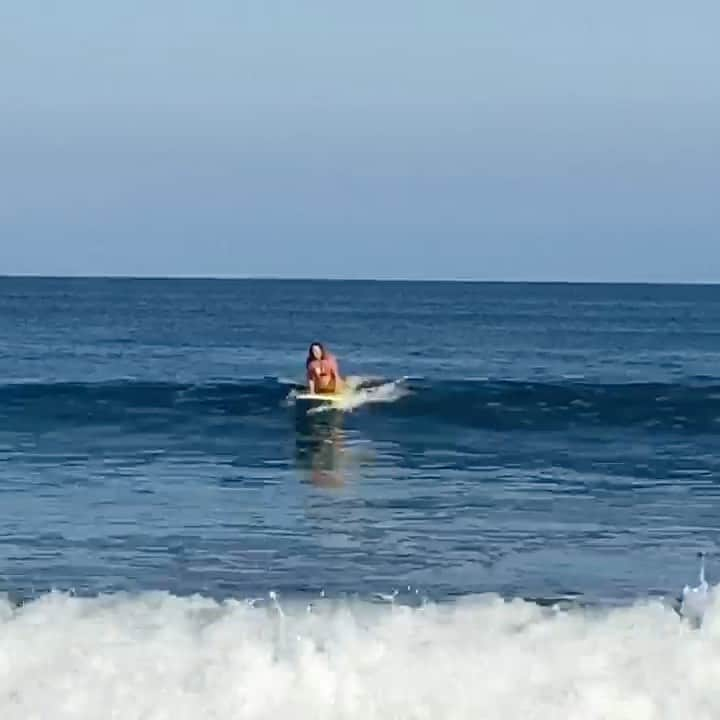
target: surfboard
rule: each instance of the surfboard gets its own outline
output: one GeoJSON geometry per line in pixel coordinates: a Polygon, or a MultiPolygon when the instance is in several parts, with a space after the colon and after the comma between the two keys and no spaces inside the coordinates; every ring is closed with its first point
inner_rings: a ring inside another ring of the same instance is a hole
{"type": "Polygon", "coordinates": [[[326,402],[332,404],[337,404],[347,399],[347,395],[342,393],[318,393],[302,392],[295,395],[295,399],[298,401],[319,402],[326,402]]]}

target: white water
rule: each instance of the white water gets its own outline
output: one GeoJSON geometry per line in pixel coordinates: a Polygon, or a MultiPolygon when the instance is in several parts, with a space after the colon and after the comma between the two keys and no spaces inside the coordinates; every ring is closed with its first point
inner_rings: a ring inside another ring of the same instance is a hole
{"type": "MultiPolygon", "coordinates": [[[[364,380],[361,378],[348,378],[349,391],[345,400],[335,404],[335,409],[340,409],[344,411],[351,411],[368,404],[379,403],[392,403],[407,395],[409,391],[402,385],[402,380],[393,381],[370,387],[357,387],[364,380]]],[[[331,406],[320,406],[311,410],[310,412],[320,412],[329,410],[331,406]]]]}
{"type": "Polygon", "coordinates": [[[523,601],[504,602],[496,598],[471,598],[455,604],[410,608],[365,603],[292,607],[270,601],[256,607],[244,602],[217,603],[203,598],[178,598],[159,593],[83,600],[62,594],[50,594],[17,609],[0,599],[0,716],[1,720],[61,719],[171,720],[215,718],[372,719],[594,720],[713,719],[720,718],[720,612],[710,590],[704,620],[699,630],[658,601],[612,610],[555,612],[523,601]]]}
{"type": "Polygon", "coordinates": [[[681,596],[680,613],[698,626],[702,623],[710,605],[713,597],[705,576],[705,553],[699,553],[700,559],[699,584],[694,587],[686,585],[683,590],[681,596]]]}
{"type": "MultiPolygon", "coordinates": [[[[307,414],[314,414],[338,410],[348,412],[368,404],[379,403],[392,403],[408,395],[410,391],[403,385],[407,378],[401,378],[393,381],[383,382],[375,378],[360,376],[349,376],[345,378],[346,386],[345,396],[341,401],[316,406],[309,409],[307,414]],[[368,383],[380,383],[364,387],[368,383]]],[[[287,398],[290,403],[294,402],[295,393],[291,391],[287,398]]]]}

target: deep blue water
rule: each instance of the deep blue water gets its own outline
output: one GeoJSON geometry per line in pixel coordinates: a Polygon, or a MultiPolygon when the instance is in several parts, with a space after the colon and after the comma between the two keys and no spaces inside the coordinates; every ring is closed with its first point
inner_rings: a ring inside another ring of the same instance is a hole
{"type": "Polygon", "coordinates": [[[181,594],[246,597],[268,593],[400,593],[438,598],[485,591],[535,598],[577,597],[606,603],[677,590],[695,577],[694,553],[717,549],[720,512],[720,287],[252,281],[74,280],[0,279],[0,590],[24,597],[55,588],[85,593],[162,589],[181,594]],[[313,415],[285,401],[294,381],[301,381],[307,345],[316,338],[329,344],[346,374],[389,380],[406,377],[404,395],[347,412],[313,415]]]}

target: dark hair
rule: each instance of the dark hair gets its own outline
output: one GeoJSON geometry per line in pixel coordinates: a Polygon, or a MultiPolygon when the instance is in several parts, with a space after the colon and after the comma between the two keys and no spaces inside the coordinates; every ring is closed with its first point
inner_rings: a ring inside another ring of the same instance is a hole
{"type": "Polygon", "coordinates": [[[323,345],[319,342],[314,342],[310,344],[308,351],[308,356],[306,362],[306,369],[314,359],[312,352],[313,347],[318,346],[321,352],[321,358],[325,358],[325,350],[323,345]]]}

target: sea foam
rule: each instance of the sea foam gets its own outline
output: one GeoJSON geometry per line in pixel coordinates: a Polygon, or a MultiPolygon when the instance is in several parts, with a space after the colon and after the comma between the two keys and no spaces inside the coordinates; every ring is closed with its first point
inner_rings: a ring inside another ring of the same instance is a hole
{"type": "Polygon", "coordinates": [[[714,719],[720,717],[720,613],[711,588],[700,628],[660,601],[648,601],[621,608],[556,610],[520,600],[506,601],[492,595],[412,608],[395,604],[320,600],[312,606],[282,601],[215,601],[201,597],[182,598],[160,593],[102,596],[88,600],[54,592],[19,607],[0,599],[0,716],[1,720],[62,719],[172,720],[211,718],[385,719],[430,718],[521,720],[650,720],[656,718],[714,719]]]}

